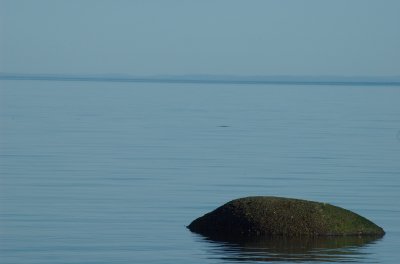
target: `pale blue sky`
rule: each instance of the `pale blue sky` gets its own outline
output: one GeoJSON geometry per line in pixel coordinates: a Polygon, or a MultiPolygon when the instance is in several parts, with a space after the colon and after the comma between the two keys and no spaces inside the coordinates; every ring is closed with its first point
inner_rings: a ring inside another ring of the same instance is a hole
{"type": "Polygon", "coordinates": [[[0,0],[1,25],[0,30],[0,71],[18,73],[55,73],[78,74],[117,73],[137,75],[179,74],[285,75],[358,75],[369,76],[400,75],[400,0],[375,1],[361,0],[291,0],[238,0],[162,0],[158,1],[146,0],[138,1],[62,0],[0,0]]]}

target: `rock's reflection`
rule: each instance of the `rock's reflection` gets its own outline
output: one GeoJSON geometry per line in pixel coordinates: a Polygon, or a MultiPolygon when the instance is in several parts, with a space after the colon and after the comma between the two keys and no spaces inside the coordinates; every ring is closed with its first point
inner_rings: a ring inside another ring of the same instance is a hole
{"type": "Polygon", "coordinates": [[[211,256],[225,260],[248,261],[316,261],[339,262],[363,262],[366,258],[368,254],[366,250],[362,250],[366,245],[374,243],[380,239],[380,237],[368,236],[359,237],[355,236],[337,237],[297,238],[271,237],[251,239],[240,237],[203,237],[203,239],[209,243],[209,248],[212,252],[211,256]]]}

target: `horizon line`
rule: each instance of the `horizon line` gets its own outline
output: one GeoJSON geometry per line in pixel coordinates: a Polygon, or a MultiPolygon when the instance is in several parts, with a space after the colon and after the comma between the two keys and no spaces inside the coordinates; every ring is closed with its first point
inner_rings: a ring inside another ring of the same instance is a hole
{"type": "Polygon", "coordinates": [[[197,74],[175,75],[164,75],[140,76],[136,76],[125,74],[88,74],[84,75],[72,74],[30,74],[0,73],[0,80],[6,80],[57,81],[114,82],[151,83],[202,84],[274,84],[309,85],[344,85],[361,86],[365,85],[370,86],[400,86],[400,76],[335,76],[321,75],[317,76],[297,75],[254,75],[250,76],[228,75],[197,74]]]}

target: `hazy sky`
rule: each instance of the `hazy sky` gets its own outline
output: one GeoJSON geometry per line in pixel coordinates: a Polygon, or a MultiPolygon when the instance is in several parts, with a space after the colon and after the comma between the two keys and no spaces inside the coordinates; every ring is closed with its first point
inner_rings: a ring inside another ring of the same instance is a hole
{"type": "Polygon", "coordinates": [[[162,0],[158,1],[146,0],[107,1],[95,0],[26,0],[0,0],[0,71],[18,73],[66,73],[70,74],[117,73],[140,75],[173,74],[219,74],[254,75],[400,75],[400,0],[394,0],[308,0],[240,0],[162,0]]]}

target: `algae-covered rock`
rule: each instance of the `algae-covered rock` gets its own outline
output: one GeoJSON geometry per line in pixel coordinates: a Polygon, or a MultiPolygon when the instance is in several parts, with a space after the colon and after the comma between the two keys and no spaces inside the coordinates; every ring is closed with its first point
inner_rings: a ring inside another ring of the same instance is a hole
{"type": "Polygon", "coordinates": [[[295,199],[275,197],[268,197],[260,196],[258,197],[249,197],[238,199],[231,201],[209,213],[193,221],[188,227],[191,231],[209,236],[217,235],[248,236],[252,237],[259,236],[279,235],[288,236],[328,236],[351,235],[370,235],[381,236],[385,234],[383,229],[367,219],[357,214],[345,209],[339,207],[324,203],[295,199]]]}

